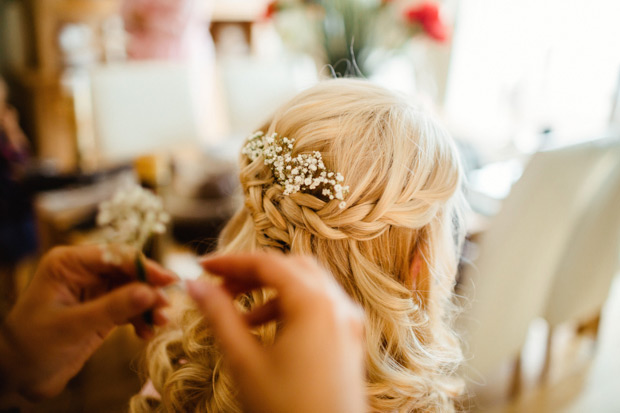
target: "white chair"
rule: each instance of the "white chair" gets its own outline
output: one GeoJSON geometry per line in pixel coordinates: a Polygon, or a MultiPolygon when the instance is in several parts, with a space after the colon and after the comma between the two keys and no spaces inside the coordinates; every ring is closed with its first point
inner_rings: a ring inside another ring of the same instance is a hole
{"type": "Polygon", "coordinates": [[[599,172],[604,178],[603,182],[589,202],[575,228],[559,265],[554,275],[551,293],[545,307],[543,316],[552,327],[567,321],[584,322],[597,317],[607,297],[614,275],[618,272],[620,255],[620,141],[610,145],[599,163],[599,172]]]}
{"type": "Polygon", "coordinates": [[[218,64],[219,74],[227,109],[230,128],[230,135],[234,137],[245,137],[268,121],[276,110],[282,105],[303,90],[315,84],[318,80],[318,76],[314,62],[309,56],[301,56],[300,55],[267,58],[232,56],[221,59],[218,64]]]}
{"type": "Polygon", "coordinates": [[[497,216],[492,220],[489,229],[481,237],[480,254],[472,266],[468,266],[464,271],[463,277],[470,308],[466,310],[459,322],[469,360],[465,371],[473,381],[479,381],[505,362],[519,355],[532,320],[543,314],[557,272],[573,234],[576,220],[582,216],[593,196],[598,193],[609,172],[606,143],[591,143],[533,155],[520,180],[515,184],[497,216]]]}
{"type": "Polygon", "coordinates": [[[206,115],[201,112],[207,109],[200,107],[200,89],[196,84],[196,78],[190,65],[176,62],[128,62],[98,67],[91,72],[91,85],[93,120],[96,140],[100,158],[106,161],[116,162],[129,160],[139,156],[162,150],[168,150],[183,144],[199,144],[203,139],[200,119],[206,115]]]}

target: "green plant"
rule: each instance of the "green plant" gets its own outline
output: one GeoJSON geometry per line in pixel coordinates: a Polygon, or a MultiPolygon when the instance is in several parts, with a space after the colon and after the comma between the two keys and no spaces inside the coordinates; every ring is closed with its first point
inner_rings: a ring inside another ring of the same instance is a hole
{"type": "Polygon", "coordinates": [[[366,76],[371,73],[374,66],[388,54],[401,49],[412,37],[421,35],[442,42],[449,38],[448,28],[441,19],[438,6],[431,2],[419,3],[406,7],[401,7],[392,1],[382,0],[278,0],[270,3],[265,13],[266,18],[273,19],[285,43],[295,49],[309,52],[332,67],[337,76],[366,76]]]}

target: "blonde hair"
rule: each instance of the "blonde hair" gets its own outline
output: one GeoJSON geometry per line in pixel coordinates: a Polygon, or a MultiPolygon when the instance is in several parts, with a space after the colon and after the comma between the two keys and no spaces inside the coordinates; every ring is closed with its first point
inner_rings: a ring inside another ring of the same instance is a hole
{"type": "MultiPolygon", "coordinates": [[[[328,269],[354,300],[361,304],[366,312],[367,392],[372,411],[450,411],[454,409],[453,398],[461,392],[461,382],[453,374],[461,359],[459,343],[451,329],[453,289],[462,239],[462,220],[461,167],[454,144],[446,131],[427,115],[398,95],[362,80],[336,79],[323,82],[299,95],[278,111],[263,131],[296,139],[293,154],[320,151],[328,168],[343,174],[350,189],[345,210],[340,210],[337,200],[327,202],[310,193],[296,193],[286,196],[260,157],[253,162],[243,155],[240,160],[240,178],[246,203],[226,226],[219,240],[219,252],[251,251],[273,248],[296,254],[312,254],[328,269]],[[415,280],[410,279],[410,266],[416,254],[421,260],[421,268],[415,280]]],[[[180,326],[163,332],[150,344],[147,355],[149,375],[161,396],[160,402],[141,396],[132,398],[131,410],[226,412],[241,411],[234,384],[225,368],[212,336],[197,311],[189,307],[180,326]]],[[[273,323],[256,329],[255,335],[266,344],[273,341],[277,329],[273,323]]],[[[242,296],[240,302],[245,308],[267,299],[265,292],[242,296]]]]}

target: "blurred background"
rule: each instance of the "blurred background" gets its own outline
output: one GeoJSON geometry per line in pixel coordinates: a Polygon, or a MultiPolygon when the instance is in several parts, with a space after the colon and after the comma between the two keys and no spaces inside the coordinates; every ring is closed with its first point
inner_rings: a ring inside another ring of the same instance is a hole
{"type": "MultiPolygon", "coordinates": [[[[266,121],[279,105],[322,79],[337,76],[359,76],[410,96],[442,120],[459,144],[467,174],[468,234],[457,290],[464,309],[458,323],[468,361],[462,372],[469,389],[461,404],[466,411],[620,412],[620,308],[620,286],[617,279],[620,245],[620,3],[616,0],[279,0],[0,0],[0,157],[0,315],[4,315],[29,280],[41,254],[56,245],[94,242],[98,236],[95,220],[98,205],[128,183],[138,183],[159,193],[172,217],[169,231],[151,241],[148,253],[187,279],[201,274],[194,257],[211,250],[220,229],[240,203],[235,163],[242,139],[266,121]]],[[[141,386],[136,370],[143,345],[124,327],[114,333],[60,397],[24,411],[125,411],[128,400],[141,386]]]]}

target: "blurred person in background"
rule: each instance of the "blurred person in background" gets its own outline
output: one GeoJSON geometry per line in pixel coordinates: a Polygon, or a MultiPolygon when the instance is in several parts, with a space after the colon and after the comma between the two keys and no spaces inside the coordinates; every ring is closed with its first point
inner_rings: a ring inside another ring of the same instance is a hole
{"type": "MultiPolygon", "coordinates": [[[[1,305],[10,306],[15,299],[14,269],[19,260],[36,249],[36,235],[30,195],[22,183],[25,174],[30,152],[29,142],[20,128],[17,111],[8,102],[8,86],[0,76],[0,275],[1,291],[3,295],[0,299],[1,305]]],[[[4,315],[6,308],[1,308],[0,313],[4,315]]]]}
{"type": "Polygon", "coordinates": [[[127,50],[129,57],[136,60],[157,59],[166,60],[185,59],[206,53],[210,48],[208,43],[209,35],[202,23],[201,9],[202,5],[195,0],[125,0],[123,3],[122,12],[125,28],[129,36],[127,50]]]}

